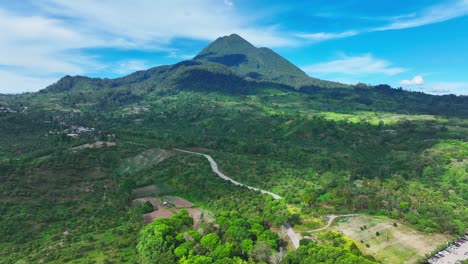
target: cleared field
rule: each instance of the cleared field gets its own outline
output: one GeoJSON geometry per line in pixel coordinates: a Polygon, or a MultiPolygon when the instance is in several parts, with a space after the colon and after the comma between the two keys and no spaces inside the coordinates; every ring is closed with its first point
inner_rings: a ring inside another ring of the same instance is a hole
{"type": "MultiPolygon", "coordinates": [[[[194,206],[193,203],[180,197],[174,196],[165,196],[161,198],[151,197],[145,197],[132,200],[132,206],[142,205],[146,202],[150,202],[155,209],[153,212],[143,215],[144,220],[145,224],[148,224],[159,218],[169,218],[179,212],[183,209],[186,209],[194,221],[194,225],[195,229],[202,221],[211,222],[215,220],[208,211],[202,209],[196,208],[190,208],[194,206]],[[167,205],[163,205],[164,200],[170,203],[167,205]]],[[[151,188],[155,185],[151,185],[143,188],[151,188]]]]}
{"type": "Polygon", "coordinates": [[[448,241],[449,237],[441,234],[428,234],[422,233],[400,223],[395,226],[393,221],[386,219],[361,215],[350,218],[346,220],[338,220],[331,228],[339,231],[354,240],[358,246],[364,253],[372,255],[378,260],[384,263],[415,263],[421,257],[435,249],[439,245],[448,241]]]}
{"type": "Polygon", "coordinates": [[[150,213],[148,213],[143,216],[145,224],[148,224],[152,222],[156,219],[163,218],[171,218],[174,214],[174,212],[173,211],[163,207],[161,207],[150,213]]]}
{"type": "Polygon", "coordinates": [[[143,152],[138,155],[125,160],[121,168],[120,173],[130,173],[130,174],[149,168],[153,166],[174,155],[174,151],[159,149],[150,149],[143,152]]]}
{"type": "Polygon", "coordinates": [[[170,202],[177,208],[188,208],[193,206],[195,205],[191,202],[180,197],[175,197],[177,196],[172,197],[170,196],[168,197],[163,197],[166,199],[170,202]]]}
{"type": "Polygon", "coordinates": [[[394,124],[398,122],[407,120],[414,121],[438,121],[442,123],[446,123],[445,119],[437,117],[433,115],[414,115],[396,114],[373,112],[369,112],[361,111],[350,114],[347,114],[331,112],[321,112],[320,114],[324,116],[327,120],[342,121],[348,121],[354,123],[358,123],[362,121],[366,121],[372,124],[377,125],[380,121],[386,124],[394,124]]]}

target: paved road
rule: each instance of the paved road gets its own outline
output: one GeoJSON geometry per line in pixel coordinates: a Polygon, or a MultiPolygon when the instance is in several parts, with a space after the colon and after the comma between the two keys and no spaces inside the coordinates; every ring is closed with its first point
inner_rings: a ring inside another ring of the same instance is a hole
{"type": "MultiPolygon", "coordinates": [[[[240,183],[232,179],[221,172],[219,171],[217,163],[214,160],[211,156],[201,153],[194,152],[180,149],[174,149],[174,150],[185,153],[199,155],[203,156],[208,159],[209,162],[213,171],[214,172],[221,178],[230,182],[236,185],[245,187],[251,190],[258,191],[264,194],[266,194],[270,195],[275,199],[281,199],[282,197],[278,195],[271,192],[250,186],[240,183]]],[[[292,243],[296,249],[299,247],[299,239],[297,235],[292,228],[289,223],[285,223],[284,226],[286,229],[288,235],[292,243]]]]}
{"type": "Polygon", "coordinates": [[[290,225],[290,224],[286,222],[284,225],[284,226],[286,229],[288,235],[293,245],[296,249],[300,246],[300,241],[298,236],[294,231],[290,225]]]}

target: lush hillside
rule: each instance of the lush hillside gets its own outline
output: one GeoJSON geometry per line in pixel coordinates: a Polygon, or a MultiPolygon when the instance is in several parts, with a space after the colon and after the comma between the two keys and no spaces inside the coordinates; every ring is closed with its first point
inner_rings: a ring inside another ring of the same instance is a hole
{"type": "Polygon", "coordinates": [[[292,250],[280,227],[286,221],[297,227],[318,228],[325,215],[332,213],[355,213],[386,216],[423,232],[457,235],[466,231],[468,220],[468,98],[458,96],[435,96],[395,89],[388,86],[327,87],[328,81],[293,88],[287,79],[273,79],[285,72],[298,78],[310,78],[276,54],[252,46],[236,35],[217,40],[193,60],[141,71],[119,79],[104,79],[67,76],[40,92],[13,96],[0,96],[0,263],[122,263],[252,263],[264,261],[271,263],[297,263],[320,262],[326,259],[339,259],[340,263],[371,263],[373,258],[362,254],[351,239],[332,233],[313,242],[307,241],[296,251],[292,250]],[[185,213],[144,226],[142,216],[148,208],[131,205],[137,188],[155,185],[158,189],[148,196],[178,195],[192,201],[214,218],[195,227],[185,213]],[[216,160],[222,171],[238,181],[277,193],[285,198],[278,200],[231,184],[216,177],[204,158],[173,152],[173,148],[192,149],[207,152],[216,160]],[[260,80],[246,75],[257,61],[263,61],[260,80]],[[151,157],[161,149],[171,155],[151,157]],[[230,56],[245,51],[245,60],[230,56]]]}

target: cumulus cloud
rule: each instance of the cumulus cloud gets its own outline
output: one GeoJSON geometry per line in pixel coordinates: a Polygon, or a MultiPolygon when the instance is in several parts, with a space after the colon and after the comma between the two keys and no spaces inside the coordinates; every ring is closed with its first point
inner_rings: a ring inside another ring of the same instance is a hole
{"type": "Polygon", "coordinates": [[[410,86],[424,85],[424,80],[422,76],[418,75],[409,80],[404,80],[400,81],[400,83],[401,85],[410,86]]]}
{"type": "Polygon", "coordinates": [[[375,58],[370,54],[359,56],[348,56],[344,55],[339,59],[327,62],[310,65],[303,67],[303,70],[309,73],[337,73],[349,75],[383,74],[386,75],[395,75],[403,72],[406,70],[404,68],[396,67],[391,66],[391,63],[385,60],[375,58]]]}

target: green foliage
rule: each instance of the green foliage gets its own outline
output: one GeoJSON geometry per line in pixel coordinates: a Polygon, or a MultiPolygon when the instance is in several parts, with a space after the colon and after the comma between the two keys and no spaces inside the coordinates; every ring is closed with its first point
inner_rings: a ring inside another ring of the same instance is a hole
{"type": "Polygon", "coordinates": [[[316,263],[341,263],[345,264],[357,263],[355,264],[362,263],[364,264],[369,263],[377,263],[363,257],[355,255],[348,251],[341,248],[328,246],[322,246],[312,243],[305,245],[301,245],[297,250],[293,252],[289,252],[285,259],[283,263],[289,264],[316,263]]]}
{"type": "Polygon", "coordinates": [[[272,253],[272,250],[270,245],[265,242],[262,242],[255,244],[252,250],[251,255],[253,259],[259,262],[267,262],[269,259],[272,253]]]}
{"type": "Polygon", "coordinates": [[[270,256],[278,246],[280,239],[277,234],[269,230],[264,230],[257,240],[249,231],[254,226],[259,229],[255,218],[249,219],[255,221],[248,221],[236,212],[229,213],[225,211],[220,212],[218,219],[219,229],[207,234],[200,238],[200,234],[191,228],[190,221],[185,221],[188,216],[187,211],[183,211],[170,219],[159,219],[145,227],[140,232],[140,239],[137,246],[138,255],[141,263],[229,263],[242,263],[250,258],[260,261],[268,261],[270,256]]]}
{"type": "Polygon", "coordinates": [[[154,211],[153,204],[152,206],[151,202],[148,201],[144,203],[142,207],[142,210],[144,214],[149,213],[154,211]]]}
{"type": "MultiPolygon", "coordinates": [[[[162,218],[157,220],[143,228],[140,232],[140,240],[136,248],[140,257],[141,263],[171,263],[175,260],[176,256],[173,251],[177,246],[178,241],[175,238],[177,234],[183,232],[191,227],[190,222],[186,219],[190,218],[187,211],[185,210],[169,219],[162,218]]],[[[178,250],[179,255],[184,255],[179,251],[178,250]]]]}
{"type": "Polygon", "coordinates": [[[219,236],[213,233],[211,233],[206,235],[201,239],[200,244],[210,251],[211,252],[213,252],[220,242],[220,240],[219,236]]]}

